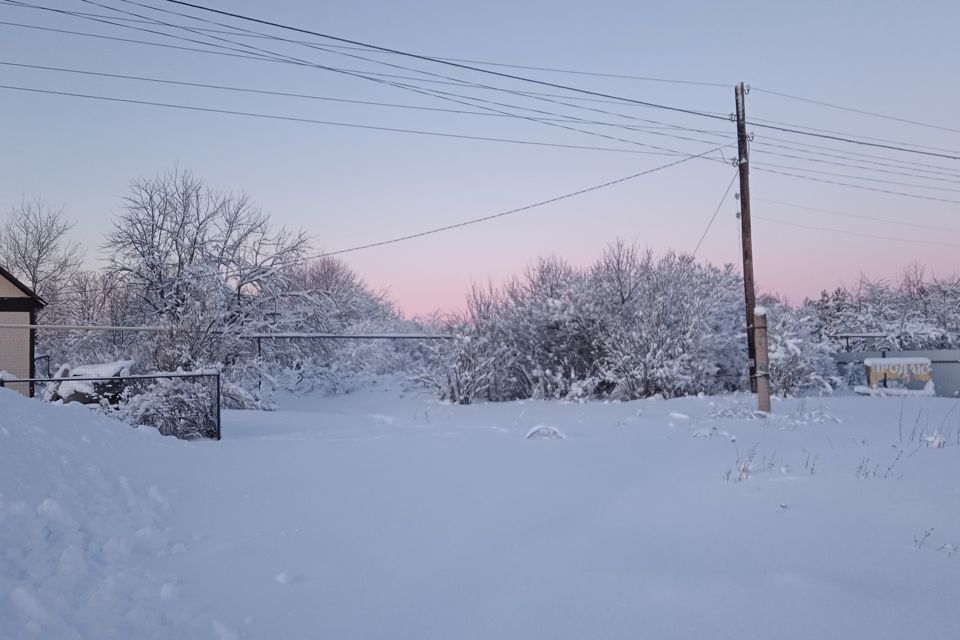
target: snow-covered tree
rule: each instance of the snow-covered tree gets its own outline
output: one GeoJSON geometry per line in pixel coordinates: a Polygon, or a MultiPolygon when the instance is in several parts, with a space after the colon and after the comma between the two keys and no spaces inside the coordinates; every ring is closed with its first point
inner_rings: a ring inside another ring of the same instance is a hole
{"type": "Polygon", "coordinates": [[[24,200],[17,206],[11,209],[0,224],[0,264],[52,305],[60,304],[62,292],[69,290],[68,281],[79,268],[84,257],[80,245],[69,240],[68,235],[76,223],[67,219],[63,207],[53,207],[41,198],[34,200],[24,200]]]}

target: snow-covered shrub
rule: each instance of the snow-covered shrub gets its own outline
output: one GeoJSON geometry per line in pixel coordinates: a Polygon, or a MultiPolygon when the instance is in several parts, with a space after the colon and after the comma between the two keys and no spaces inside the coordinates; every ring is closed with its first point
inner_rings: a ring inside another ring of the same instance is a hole
{"type": "Polygon", "coordinates": [[[648,250],[642,257],[634,248],[618,243],[611,246],[593,270],[591,287],[600,310],[602,351],[601,368],[605,380],[614,397],[632,399],[657,394],[671,396],[701,392],[716,392],[740,387],[745,361],[743,342],[743,322],[738,307],[742,298],[738,277],[731,267],[718,268],[695,263],[692,258],[669,253],[657,261],[648,250]]]}
{"type": "Polygon", "coordinates": [[[498,358],[496,362],[506,366],[503,392],[509,398],[562,398],[570,396],[572,389],[583,394],[584,382],[588,388],[598,379],[599,349],[597,315],[589,294],[587,275],[557,258],[540,260],[521,277],[512,279],[504,289],[500,312],[499,340],[507,352],[506,362],[498,358]]]}
{"type": "Polygon", "coordinates": [[[464,403],[477,399],[562,398],[610,397],[630,399],[659,394],[667,396],[734,389],[743,384],[746,363],[742,309],[742,286],[734,269],[697,265],[691,258],[669,254],[658,260],[620,242],[610,247],[599,263],[589,270],[578,270],[557,259],[542,260],[500,289],[474,289],[469,296],[465,315],[448,319],[442,330],[461,336],[456,342],[428,346],[418,378],[436,389],[441,397],[464,403]]]}
{"type": "Polygon", "coordinates": [[[473,336],[465,335],[450,341],[434,343],[428,346],[431,355],[430,366],[417,376],[418,380],[433,388],[441,399],[460,404],[471,404],[476,398],[499,399],[491,396],[490,380],[497,368],[483,352],[483,348],[473,336]]]}
{"type": "Polygon", "coordinates": [[[223,408],[230,409],[253,410],[274,410],[277,406],[267,397],[266,397],[256,389],[248,389],[241,385],[227,381],[222,381],[221,394],[221,400],[223,408]]]}
{"type": "Polygon", "coordinates": [[[773,298],[767,298],[762,301],[767,312],[769,369],[771,392],[783,396],[791,396],[807,390],[831,391],[838,382],[838,371],[833,356],[835,350],[832,344],[817,333],[814,310],[808,306],[792,309],[773,298]]]}
{"type": "Polygon", "coordinates": [[[456,339],[413,343],[405,346],[406,355],[413,368],[413,379],[433,389],[441,399],[460,404],[469,404],[476,399],[497,400],[509,399],[510,388],[501,381],[512,367],[499,331],[500,296],[496,291],[474,287],[468,297],[467,311],[461,315],[454,315],[444,318],[434,316],[420,322],[421,329],[427,332],[453,335],[456,339]]]}
{"type": "Polygon", "coordinates": [[[160,378],[144,389],[127,388],[116,414],[118,418],[135,426],[148,426],[156,428],[164,435],[172,435],[181,439],[194,439],[215,437],[217,428],[216,387],[207,380],[194,380],[187,378],[160,378]]]}

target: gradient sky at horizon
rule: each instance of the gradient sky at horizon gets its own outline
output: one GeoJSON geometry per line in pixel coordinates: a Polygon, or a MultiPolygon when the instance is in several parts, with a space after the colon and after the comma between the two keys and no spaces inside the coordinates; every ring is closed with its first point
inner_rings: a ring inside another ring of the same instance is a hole
{"type": "MultiPolygon", "coordinates": [[[[725,115],[732,111],[734,82],[959,129],[960,87],[955,83],[960,6],[950,2],[670,2],[442,2],[438,0],[343,2],[202,0],[201,4],[427,55],[727,84],[714,87],[512,70],[516,74],[644,100],[725,115]]],[[[92,262],[129,181],[179,167],[193,171],[218,189],[248,192],[278,223],[310,231],[318,250],[333,251],[507,210],[664,164],[673,158],[428,137],[92,101],[0,89],[3,113],[0,212],[37,195],[65,207],[92,262]]],[[[370,284],[385,289],[407,314],[458,308],[471,283],[499,282],[544,255],[556,255],[585,266],[618,236],[659,252],[692,250],[735,172],[728,163],[694,160],[600,191],[482,224],[343,256],[370,284]]],[[[894,279],[913,260],[937,275],[956,272],[960,235],[959,204],[904,197],[761,172],[752,172],[756,275],[759,287],[796,301],[867,275],[894,279]],[[935,227],[915,228],[772,204],[772,200],[935,227]],[[918,242],[905,243],[777,224],[769,219],[918,242]]],[[[1,61],[445,108],[465,107],[314,68],[185,52],[0,25],[1,61]]],[[[569,144],[634,147],[524,120],[424,112],[142,83],[0,65],[0,84],[347,122],[569,144]]],[[[761,155],[759,143],[779,138],[879,156],[960,172],[960,162],[789,136],[755,128],[752,161],[797,166],[810,176],[960,201],[960,178],[927,179],[761,155]],[[831,177],[814,171],[869,177],[872,181],[831,177]]],[[[960,134],[850,113],[754,91],[747,98],[748,116],[950,149],[960,148],[960,134]]],[[[0,20],[166,42],[161,37],[0,2],[0,20]]],[[[731,194],[697,256],[718,263],[739,261],[737,206],[731,194]]],[[[583,103],[642,118],[733,134],[734,124],[635,106],[583,103]]],[[[328,65],[403,73],[333,53],[263,41],[243,40],[328,65]]],[[[532,86],[374,53],[375,59],[520,90],[532,86]]],[[[698,154],[712,145],[594,126],[597,131],[698,154]]],[[[78,0],[24,0],[37,5],[104,14],[112,11],[78,0]]],[[[528,99],[528,107],[608,120],[613,117],[528,99]]],[[[167,20],[174,19],[119,0],[96,0],[102,4],[167,20]]],[[[473,92],[491,99],[519,104],[518,95],[473,92]]],[[[922,165],[897,165],[891,172],[923,173],[922,165]]],[[[185,12],[159,0],[139,1],[185,12]]]]}

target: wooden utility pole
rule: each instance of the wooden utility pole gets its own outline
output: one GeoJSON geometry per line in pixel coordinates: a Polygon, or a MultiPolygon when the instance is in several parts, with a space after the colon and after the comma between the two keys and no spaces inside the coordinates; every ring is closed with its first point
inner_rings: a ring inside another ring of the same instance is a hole
{"type": "Polygon", "coordinates": [[[767,324],[766,310],[756,309],[754,323],[756,346],[756,374],[755,378],[758,398],[758,409],[763,412],[769,413],[771,410],[769,366],[767,324]]]}
{"type": "Polygon", "coordinates": [[[738,145],[739,193],[742,244],[743,274],[746,314],[750,385],[753,392],[757,392],[756,367],[756,349],[754,319],[755,301],[750,204],[749,177],[749,157],[748,138],[746,130],[745,107],[744,100],[745,94],[744,85],[741,81],[735,88],[736,113],[738,145]]]}

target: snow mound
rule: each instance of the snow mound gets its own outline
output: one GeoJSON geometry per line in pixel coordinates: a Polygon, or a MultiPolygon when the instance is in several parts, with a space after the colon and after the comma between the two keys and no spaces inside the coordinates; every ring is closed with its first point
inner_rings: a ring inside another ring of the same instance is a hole
{"type": "Polygon", "coordinates": [[[561,440],[567,438],[566,434],[556,427],[540,424],[530,429],[526,435],[526,439],[556,439],[561,440]]]}
{"type": "Polygon", "coordinates": [[[0,622],[2,638],[172,638],[199,635],[200,626],[207,633],[212,621],[201,619],[178,595],[175,576],[164,575],[157,560],[175,552],[178,535],[165,523],[172,504],[156,485],[162,481],[162,466],[173,467],[172,452],[182,443],[162,438],[154,429],[135,429],[76,406],[49,405],[0,388],[0,622]]]}

